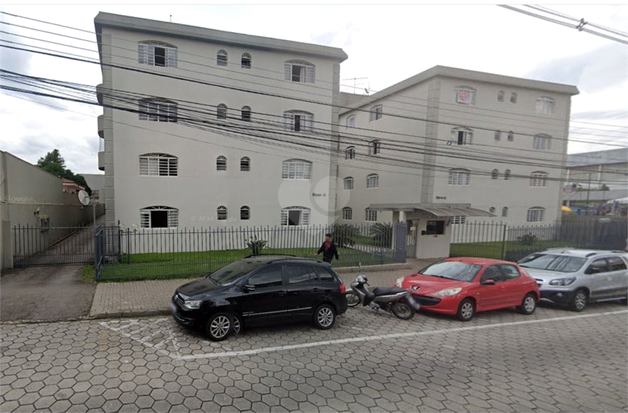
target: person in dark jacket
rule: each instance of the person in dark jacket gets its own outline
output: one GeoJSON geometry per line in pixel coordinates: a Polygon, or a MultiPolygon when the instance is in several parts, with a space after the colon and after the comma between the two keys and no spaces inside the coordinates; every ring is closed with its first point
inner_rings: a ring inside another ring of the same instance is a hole
{"type": "Polygon", "coordinates": [[[336,260],[339,260],[339,257],[337,249],[332,239],[332,235],[328,233],[329,234],[325,234],[325,240],[322,245],[316,253],[317,257],[322,251],[323,255],[323,261],[330,263],[335,255],[336,260]]]}

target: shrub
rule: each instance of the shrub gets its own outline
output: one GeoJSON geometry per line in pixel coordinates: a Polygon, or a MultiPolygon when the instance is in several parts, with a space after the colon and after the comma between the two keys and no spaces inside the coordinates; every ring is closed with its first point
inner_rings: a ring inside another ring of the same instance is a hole
{"type": "Polygon", "coordinates": [[[257,236],[255,235],[256,236],[251,236],[249,240],[245,239],[245,241],[247,248],[251,249],[252,253],[252,255],[260,255],[262,249],[266,246],[267,242],[266,240],[258,240],[257,236]]]}
{"type": "Polygon", "coordinates": [[[535,244],[538,240],[537,236],[532,234],[533,233],[529,233],[524,235],[517,238],[518,242],[523,245],[530,246],[535,244]]]}
{"type": "Polygon", "coordinates": [[[378,246],[384,247],[388,247],[388,248],[392,246],[392,241],[393,229],[392,224],[384,223],[376,223],[370,228],[369,233],[372,238],[378,243],[378,246]]]}
{"type": "Polygon", "coordinates": [[[355,239],[359,234],[359,230],[355,226],[348,224],[333,224],[331,233],[335,243],[338,248],[344,248],[355,244],[355,239]]]}

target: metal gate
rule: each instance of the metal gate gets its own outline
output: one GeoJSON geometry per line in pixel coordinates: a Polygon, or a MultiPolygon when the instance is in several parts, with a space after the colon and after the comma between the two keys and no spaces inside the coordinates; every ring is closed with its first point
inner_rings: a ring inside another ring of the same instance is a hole
{"type": "Polygon", "coordinates": [[[13,261],[14,267],[94,263],[94,226],[70,227],[52,227],[30,226],[13,226],[12,233],[13,261]]]}

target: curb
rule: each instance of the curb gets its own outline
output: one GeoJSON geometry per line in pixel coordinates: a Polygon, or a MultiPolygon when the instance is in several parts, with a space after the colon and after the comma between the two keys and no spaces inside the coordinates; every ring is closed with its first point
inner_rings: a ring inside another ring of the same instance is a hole
{"type": "Polygon", "coordinates": [[[126,318],[159,316],[172,314],[170,309],[164,309],[162,310],[149,310],[127,311],[108,313],[103,313],[91,314],[87,319],[93,320],[100,319],[126,318]]]}

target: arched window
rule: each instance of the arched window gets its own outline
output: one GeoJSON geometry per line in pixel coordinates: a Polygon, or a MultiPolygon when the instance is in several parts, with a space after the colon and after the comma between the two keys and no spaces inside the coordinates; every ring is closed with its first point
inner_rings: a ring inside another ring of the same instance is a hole
{"type": "Polygon", "coordinates": [[[154,66],[167,67],[177,67],[177,47],[171,44],[157,41],[143,41],[138,43],[138,63],[154,66]]]}
{"type": "Polygon", "coordinates": [[[300,111],[285,111],[284,114],[284,127],[289,130],[298,132],[301,131],[312,131],[313,125],[313,121],[314,115],[308,112],[300,111]]]}
{"type": "Polygon", "coordinates": [[[226,51],[224,50],[219,50],[217,53],[217,65],[220,66],[227,66],[228,64],[228,55],[226,51]]]}
{"type": "Polygon", "coordinates": [[[540,96],[542,97],[537,98],[536,105],[536,112],[542,114],[553,114],[555,109],[555,99],[545,96],[540,96]]]}
{"type": "Polygon", "coordinates": [[[495,141],[500,141],[501,139],[501,131],[497,130],[499,131],[495,131],[494,136],[495,141]]]}
{"type": "Polygon", "coordinates": [[[139,111],[138,109],[139,116],[139,120],[144,120],[160,122],[167,122],[176,123],[178,120],[178,107],[177,103],[168,100],[157,98],[152,98],[148,99],[142,99],[138,101],[139,111]]]}
{"type": "Polygon", "coordinates": [[[356,118],[354,114],[353,116],[346,117],[346,127],[349,128],[355,128],[356,126],[356,118]]]}
{"type": "Polygon", "coordinates": [[[367,188],[378,188],[379,184],[379,178],[378,174],[371,174],[367,176],[367,188]]]}
{"type": "Polygon", "coordinates": [[[220,119],[227,119],[227,113],[228,109],[226,105],[224,104],[219,104],[217,107],[217,118],[220,119]]]}
{"type": "Polygon", "coordinates": [[[342,210],[342,219],[345,220],[352,220],[352,209],[349,207],[344,207],[342,210]]]}
{"type": "Polygon", "coordinates": [[[497,101],[499,102],[503,102],[504,100],[504,91],[499,91],[497,97],[497,101]]]}
{"type": "Polygon", "coordinates": [[[551,140],[551,136],[544,134],[539,134],[534,136],[533,141],[533,149],[540,150],[550,150],[551,140]]]}
{"type": "Polygon", "coordinates": [[[350,146],[346,148],[345,153],[345,159],[355,159],[356,155],[355,147],[354,146],[350,146]]]}
{"type": "Polygon", "coordinates": [[[315,83],[315,66],[309,62],[296,60],[292,60],[290,61],[286,61],[284,65],[284,79],[288,81],[303,83],[315,83]]]}
{"type": "Polygon", "coordinates": [[[224,156],[218,156],[216,160],[216,169],[219,171],[226,171],[227,169],[227,158],[224,156]]]}
{"type": "Polygon", "coordinates": [[[381,142],[378,140],[374,140],[370,142],[369,143],[369,155],[373,155],[378,154],[381,152],[381,142]]]}
{"type": "Polygon", "coordinates": [[[507,217],[508,215],[508,207],[503,207],[502,210],[502,217],[507,217]]]}
{"type": "Polygon", "coordinates": [[[250,158],[246,157],[242,157],[240,161],[240,170],[242,171],[249,172],[251,167],[251,163],[250,158]]]}
{"type": "Polygon", "coordinates": [[[140,176],[168,176],[172,177],[178,175],[178,158],[175,156],[167,154],[155,153],[147,153],[139,156],[139,172],[140,176]]]}
{"type": "Polygon", "coordinates": [[[517,93],[513,92],[512,94],[511,92],[510,102],[513,103],[517,103],[517,93]]]}
{"type": "Polygon", "coordinates": [[[472,144],[473,135],[473,131],[471,129],[462,127],[454,127],[451,132],[452,139],[451,141],[453,145],[468,145],[472,144]]]}
{"type": "Polygon", "coordinates": [[[228,216],[228,211],[226,207],[224,206],[219,206],[217,209],[217,219],[220,220],[227,220],[228,216]]]}
{"type": "Polygon", "coordinates": [[[383,116],[383,106],[381,105],[376,105],[370,109],[370,121],[375,121],[381,119],[383,116]]]}
{"type": "Polygon", "coordinates": [[[530,181],[530,186],[537,187],[546,187],[547,185],[548,174],[545,172],[540,171],[536,171],[532,173],[530,181]]]}
{"type": "Polygon", "coordinates": [[[527,222],[540,222],[544,221],[544,216],[545,208],[541,207],[533,207],[527,210],[527,222]]]}
{"type": "Polygon", "coordinates": [[[178,209],[166,206],[152,206],[140,209],[140,226],[143,228],[176,228],[178,225],[178,209]]]}
{"type": "Polygon", "coordinates": [[[241,120],[246,121],[251,121],[251,108],[248,106],[244,106],[241,110],[241,120]]]}
{"type": "Polygon", "coordinates": [[[496,210],[496,208],[494,207],[490,207],[489,212],[492,214],[494,214],[496,210]]]}
{"type": "Polygon", "coordinates": [[[283,208],[281,211],[281,226],[298,226],[309,225],[310,219],[310,209],[305,207],[299,206],[290,206],[292,207],[283,208]]]}
{"type": "Polygon", "coordinates": [[[289,160],[283,161],[282,168],[282,179],[297,180],[307,180],[311,179],[312,163],[308,161],[304,160],[296,159],[291,159],[289,160]]]}
{"type": "Polygon", "coordinates": [[[468,186],[470,181],[470,171],[465,169],[450,169],[449,171],[448,184],[458,186],[468,186]]]}
{"type": "Polygon", "coordinates": [[[243,220],[249,220],[250,218],[250,207],[246,206],[242,206],[240,209],[240,219],[243,220]]]}
{"type": "Polygon", "coordinates": [[[251,68],[252,58],[251,60],[251,55],[247,53],[244,53],[241,58],[241,67],[246,69],[250,69],[251,68]]]}
{"type": "Polygon", "coordinates": [[[466,105],[474,105],[475,103],[476,89],[468,86],[459,86],[455,88],[455,92],[454,99],[455,103],[466,105]]]}
{"type": "Polygon", "coordinates": [[[496,180],[498,179],[499,175],[499,173],[497,169],[493,169],[491,175],[491,179],[496,180]]]}
{"type": "Polygon", "coordinates": [[[353,190],[354,188],[354,181],[353,177],[347,177],[345,178],[344,179],[344,190],[353,190]]]}
{"type": "Polygon", "coordinates": [[[377,221],[377,210],[369,209],[371,208],[366,208],[365,211],[365,220],[368,221],[373,222],[377,221]]]}
{"type": "Polygon", "coordinates": [[[508,168],[506,171],[505,169],[504,176],[504,180],[509,180],[511,176],[511,172],[508,168]]]}
{"type": "Polygon", "coordinates": [[[507,136],[508,141],[512,142],[513,140],[514,142],[514,132],[512,131],[511,130],[508,134],[508,138],[507,136]]]}

